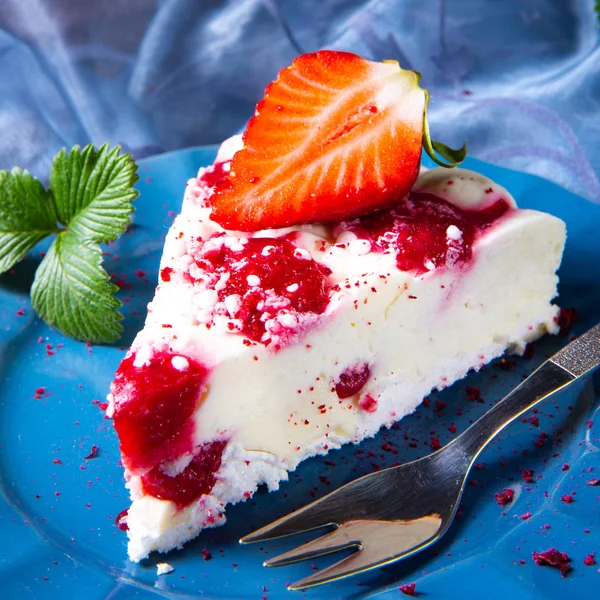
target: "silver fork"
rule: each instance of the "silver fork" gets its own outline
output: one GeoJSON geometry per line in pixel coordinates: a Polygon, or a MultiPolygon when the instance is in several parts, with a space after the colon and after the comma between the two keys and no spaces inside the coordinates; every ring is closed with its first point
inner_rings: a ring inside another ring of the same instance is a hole
{"type": "Polygon", "coordinates": [[[600,323],[556,353],[517,387],[454,440],[441,449],[419,460],[363,476],[316,501],[242,538],[241,543],[259,542],[325,527],[334,528],[329,533],[265,562],[264,566],[282,566],[351,548],[357,550],[338,562],[289,586],[289,590],[299,590],[323,584],[392,563],[421,551],[435,542],[447,531],[456,513],[469,471],[479,455],[498,433],[529,409],[594,371],[600,364],[600,323]]]}

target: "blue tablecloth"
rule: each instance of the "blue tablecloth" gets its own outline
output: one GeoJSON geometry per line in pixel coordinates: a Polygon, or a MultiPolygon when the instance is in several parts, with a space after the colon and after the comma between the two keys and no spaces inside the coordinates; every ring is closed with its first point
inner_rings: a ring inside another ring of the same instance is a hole
{"type": "Polygon", "coordinates": [[[0,169],[20,165],[45,180],[52,156],[64,145],[107,142],[124,144],[137,157],[193,145],[216,143],[243,127],[267,83],[298,54],[323,48],[346,49],[373,59],[393,58],[423,74],[423,83],[431,92],[430,122],[434,138],[459,146],[466,138],[471,156],[541,175],[597,202],[600,198],[600,29],[590,0],[1,0],[0,9],[0,169]]]}

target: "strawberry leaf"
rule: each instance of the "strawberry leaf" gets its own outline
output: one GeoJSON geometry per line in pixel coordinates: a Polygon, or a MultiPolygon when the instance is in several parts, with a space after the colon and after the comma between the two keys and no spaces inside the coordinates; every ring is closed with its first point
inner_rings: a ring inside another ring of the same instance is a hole
{"type": "Polygon", "coordinates": [[[38,180],[34,178],[26,171],[14,167],[11,173],[0,171],[0,273],[5,272],[18,262],[40,241],[50,234],[57,231],[57,218],[55,206],[52,197],[46,191],[38,180]]]}
{"type": "Polygon", "coordinates": [[[136,165],[129,154],[120,154],[120,146],[110,149],[107,143],[96,149],[90,144],[81,150],[77,145],[67,154],[64,149],[54,158],[50,179],[50,187],[55,199],[59,221],[68,228],[70,232],[81,240],[92,240],[98,242],[108,242],[116,239],[128,227],[133,209],[132,202],[139,194],[132,186],[137,182],[136,165]]]}
{"type": "Polygon", "coordinates": [[[113,295],[117,289],[102,266],[102,256],[100,246],[91,240],[80,240],[72,233],[66,230],[57,237],[37,270],[31,292],[33,307],[48,325],[57,327],[63,333],[77,339],[98,342],[111,342],[118,339],[123,329],[120,323],[122,316],[117,310],[122,303],[113,295]]]}

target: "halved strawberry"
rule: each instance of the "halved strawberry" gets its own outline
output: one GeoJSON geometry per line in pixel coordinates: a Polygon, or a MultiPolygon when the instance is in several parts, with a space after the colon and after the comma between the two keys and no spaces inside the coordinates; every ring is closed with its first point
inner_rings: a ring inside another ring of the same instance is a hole
{"type": "MultiPolygon", "coordinates": [[[[333,51],[321,51],[300,56],[268,86],[243,136],[244,147],[234,155],[228,176],[217,185],[212,197],[212,219],[228,229],[247,231],[286,226],[309,222],[334,221],[356,217],[394,204],[411,189],[419,171],[422,144],[432,153],[425,117],[428,95],[418,86],[419,74],[402,70],[396,61],[372,62],[350,53],[333,51]]],[[[446,157],[453,152],[440,144],[436,150],[446,157]]]]}

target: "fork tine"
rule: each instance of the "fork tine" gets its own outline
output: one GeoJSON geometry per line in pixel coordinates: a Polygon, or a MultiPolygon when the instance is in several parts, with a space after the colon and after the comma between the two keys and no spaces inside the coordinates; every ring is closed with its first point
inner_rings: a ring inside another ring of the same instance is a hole
{"type": "MultiPolygon", "coordinates": [[[[325,569],[291,585],[290,589],[297,590],[322,584],[391,563],[410,555],[432,543],[436,539],[442,525],[442,520],[437,514],[410,521],[356,521],[345,523],[336,530],[339,540],[345,539],[347,544],[338,548],[360,547],[358,551],[325,569]]],[[[282,556],[277,558],[285,558],[286,554],[282,556]]],[[[300,547],[300,552],[305,548],[300,547]]]]}
{"type": "Polygon", "coordinates": [[[306,532],[323,527],[337,525],[354,518],[360,518],[360,499],[372,505],[378,505],[376,494],[378,489],[386,489],[383,485],[375,486],[370,484],[374,481],[373,476],[382,475],[380,472],[367,475],[347,484],[319,499],[241,538],[239,542],[243,544],[269,540],[302,532],[306,532]],[[354,502],[348,502],[351,497],[354,502]]]}
{"type": "Polygon", "coordinates": [[[348,536],[343,527],[340,527],[318,538],[298,547],[266,561],[263,566],[283,566],[329,554],[341,550],[353,547],[360,547],[360,541],[348,536]]]}
{"type": "Polygon", "coordinates": [[[247,535],[239,540],[243,544],[269,540],[290,535],[297,533],[310,531],[318,528],[335,525],[332,519],[332,513],[326,510],[322,511],[313,503],[275,521],[247,535]]]}
{"type": "Polygon", "coordinates": [[[355,552],[330,566],[323,569],[307,577],[287,586],[289,590],[294,591],[302,590],[358,573],[380,566],[382,562],[376,560],[374,563],[372,557],[365,549],[360,549],[355,552]]]}

